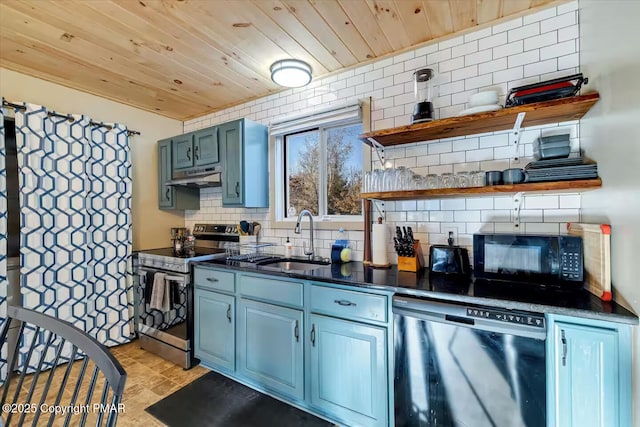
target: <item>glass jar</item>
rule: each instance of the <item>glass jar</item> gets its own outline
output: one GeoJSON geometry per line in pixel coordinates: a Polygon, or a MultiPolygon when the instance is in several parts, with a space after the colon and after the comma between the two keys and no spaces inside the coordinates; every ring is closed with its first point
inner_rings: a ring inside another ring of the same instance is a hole
{"type": "Polygon", "coordinates": [[[456,184],[456,180],[454,174],[452,173],[445,173],[441,174],[441,188],[455,188],[456,184]]]}
{"type": "Polygon", "coordinates": [[[441,187],[441,178],[439,175],[435,174],[429,174],[427,175],[426,176],[426,188],[429,189],[437,189],[441,187]]]}
{"type": "Polygon", "coordinates": [[[471,182],[472,180],[472,186],[477,187],[482,187],[486,185],[486,175],[484,171],[474,171],[472,172],[471,173],[472,177],[471,182]]]}
{"type": "Polygon", "coordinates": [[[471,186],[471,176],[470,172],[465,171],[461,171],[456,174],[456,187],[461,188],[466,188],[471,186]]]}

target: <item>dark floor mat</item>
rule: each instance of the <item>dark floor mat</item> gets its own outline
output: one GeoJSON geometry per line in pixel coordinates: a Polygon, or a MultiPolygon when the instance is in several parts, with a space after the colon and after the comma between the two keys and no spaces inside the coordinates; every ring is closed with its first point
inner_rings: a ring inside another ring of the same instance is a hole
{"type": "Polygon", "coordinates": [[[210,372],[162,400],[148,407],[146,411],[170,427],[226,426],[231,427],[276,426],[331,426],[332,424],[247,387],[215,372],[210,372]]]}

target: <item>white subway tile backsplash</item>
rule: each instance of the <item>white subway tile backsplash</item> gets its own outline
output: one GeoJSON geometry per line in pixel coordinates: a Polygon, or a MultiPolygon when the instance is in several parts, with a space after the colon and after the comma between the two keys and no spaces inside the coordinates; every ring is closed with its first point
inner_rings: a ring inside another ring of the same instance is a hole
{"type": "Polygon", "coordinates": [[[508,56],[508,64],[509,68],[517,67],[518,66],[531,63],[536,62],[540,60],[540,52],[536,49],[519,54],[508,56]]]}
{"type": "Polygon", "coordinates": [[[492,74],[484,74],[486,75],[481,75],[477,77],[470,78],[465,80],[465,90],[469,90],[491,85],[492,83],[492,74]]]}
{"type": "Polygon", "coordinates": [[[493,31],[492,29],[493,34],[495,34],[513,29],[522,26],[522,22],[523,22],[521,17],[496,25],[493,26],[493,31]]]}
{"type": "Polygon", "coordinates": [[[439,70],[441,73],[461,68],[465,65],[463,57],[458,57],[450,60],[444,61],[439,64],[439,70]]]}
{"type": "Polygon", "coordinates": [[[508,31],[508,42],[512,42],[532,37],[540,34],[540,24],[537,22],[527,25],[508,31]]]}
{"type": "Polygon", "coordinates": [[[579,57],[578,53],[568,55],[564,56],[558,58],[558,70],[564,70],[576,67],[580,66],[579,65],[579,57]]]}
{"type": "Polygon", "coordinates": [[[519,40],[511,43],[499,45],[492,49],[493,55],[493,59],[495,59],[507,56],[518,54],[523,52],[523,41],[519,40]]]}
{"type": "Polygon", "coordinates": [[[478,41],[471,41],[458,46],[452,48],[451,53],[453,58],[463,56],[468,54],[473,53],[478,51],[478,41]]]}
{"type": "Polygon", "coordinates": [[[540,23],[542,33],[543,33],[577,24],[576,11],[572,11],[567,13],[562,14],[555,17],[544,20],[540,23]]]}
{"type": "Polygon", "coordinates": [[[556,44],[558,41],[558,31],[552,31],[537,36],[524,39],[524,50],[526,51],[556,44]]]}
{"type": "Polygon", "coordinates": [[[553,72],[558,70],[558,62],[557,58],[552,58],[544,61],[528,64],[524,66],[524,78],[528,77],[535,76],[545,73],[553,72]]]}
{"type": "MultiPolygon", "coordinates": [[[[579,28],[576,9],[579,4],[575,1],[541,9],[528,15],[437,43],[433,43],[355,68],[315,80],[305,88],[289,89],[234,107],[185,122],[184,131],[191,131],[242,117],[250,118],[268,124],[286,117],[315,111],[365,97],[372,97],[372,126],[374,130],[409,124],[414,102],[412,72],[428,65],[438,71],[435,102],[437,118],[453,116],[467,106],[469,96],[480,90],[494,89],[500,91],[502,103],[509,88],[577,72],[579,65],[579,28]]],[[[524,232],[557,233],[565,229],[564,221],[580,221],[580,194],[525,195],[521,213],[522,225],[519,230],[513,227],[514,207],[512,196],[478,197],[389,202],[384,203],[385,219],[390,231],[397,225],[411,225],[427,252],[429,243],[446,243],[445,230],[455,226],[459,235],[458,244],[471,244],[472,234],[480,232],[524,232]]],[[[529,158],[523,157],[519,163],[513,163],[508,131],[502,131],[385,148],[385,156],[393,166],[407,166],[418,174],[454,172],[476,170],[503,170],[509,167],[523,167],[529,158]]],[[[235,222],[242,217],[257,221],[263,225],[262,240],[279,244],[291,233],[291,229],[275,229],[271,227],[271,212],[267,209],[230,209],[221,207],[221,190],[215,188],[201,190],[201,211],[185,211],[185,224],[191,228],[195,222],[235,222]]],[[[573,153],[579,151],[578,121],[568,123],[529,127],[521,135],[521,155],[532,156],[532,141],[540,135],[570,132],[573,153]]],[[[318,230],[318,252],[327,256],[337,231],[318,230]]],[[[354,242],[354,260],[363,258],[363,232],[350,230],[348,238],[354,242]]],[[[294,239],[297,253],[301,253],[302,239],[294,239]]],[[[390,258],[395,261],[395,253],[389,243],[390,258]]],[[[381,167],[374,155],[371,163],[376,167],[381,167]]]]}
{"type": "Polygon", "coordinates": [[[486,49],[465,56],[465,66],[468,66],[489,61],[493,59],[493,54],[491,49],[486,49]]]}
{"type": "Polygon", "coordinates": [[[558,42],[563,42],[572,39],[578,39],[579,37],[579,30],[578,25],[572,25],[572,26],[561,28],[557,30],[558,37],[558,42]]]}
{"type": "Polygon", "coordinates": [[[540,60],[544,60],[548,59],[562,56],[575,53],[576,51],[576,41],[572,39],[567,41],[548,46],[540,49],[540,60]]]}
{"type": "Polygon", "coordinates": [[[483,74],[492,73],[496,71],[502,70],[507,68],[507,57],[502,57],[504,58],[499,58],[495,60],[479,64],[478,67],[478,73],[483,74]]]}

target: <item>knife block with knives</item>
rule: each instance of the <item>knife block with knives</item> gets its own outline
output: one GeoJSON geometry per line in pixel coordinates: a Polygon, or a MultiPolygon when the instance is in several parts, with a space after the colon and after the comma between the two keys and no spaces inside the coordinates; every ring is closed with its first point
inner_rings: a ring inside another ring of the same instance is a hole
{"type": "Polygon", "coordinates": [[[413,233],[411,227],[402,227],[396,226],[396,237],[394,237],[394,247],[398,256],[398,270],[401,271],[417,272],[422,268],[421,261],[422,256],[419,241],[414,239],[413,233]]]}

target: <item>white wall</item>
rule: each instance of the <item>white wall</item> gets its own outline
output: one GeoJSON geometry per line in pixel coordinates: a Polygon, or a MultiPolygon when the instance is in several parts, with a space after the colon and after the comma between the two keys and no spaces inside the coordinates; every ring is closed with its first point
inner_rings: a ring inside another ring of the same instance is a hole
{"type": "MultiPolygon", "coordinates": [[[[570,2],[462,35],[430,44],[313,82],[305,88],[288,90],[186,122],[185,131],[195,130],[242,117],[252,119],[267,125],[285,117],[344,104],[366,97],[372,97],[372,125],[374,130],[409,124],[414,103],[412,73],[419,68],[428,66],[437,68],[439,97],[435,99],[436,113],[440,118],[454,116],[466,107],[469,96],[485,88],[497,88],[502,95],[502,103],[510,87],[575,73],[578,66],[578,43],[577,2],[570,2]]],[[[532,142],[537,136],[561,130],[571,133],[574,154],[579,150],[578,121],[525,129],[521,142],[521,162],[515,165],[510,159],[514,154],[509,146],[508,132],[500,132],[462,137],[385,149],[385,156],[397,166],[405,166],[420,174],[451,172],[462,170],[501,170],[511,167],[524,167],[532,154],[532,142]]],[[[428,255],[428,244],[446,243],[446,229],[454,228],[458,231],[459,243],[468,246],[472,244],[472,234],[478,232],[514,232],[512,221],[513,204],[510,197],[483,197],[385,203],[386,219],[390,228],[396,225],[411,226],[423,246],[423,254],[428,255]]],[[[202,210],[186,212],[186,225],[191,228],[195,222],[236,222],[243,218],[263,223],[263,241],[283,244],[287,236],[294,237],[294,252],[301,254],[302,240],[289,229],[277,229],[272,226],[268,209],[222,209],[220,189],[208,189],[201,192],[202,210]]],[[[580,220],[580,194],[551,195],[526,196],[521,216],[524,223],[522,230],[532,233],[559,233],[565,231],[564,222],[580,220]]],[[[316,233],[316,245],[321,255],[327,257],[338,232],[324,229],[316,233]]],[[[363,254],[363,231],[349,231],[349,238],[355,245],[354,258],[361,261],[363,254]]],[[[388,250],[392,263],[397,260],[390,241],[388,250]]]]}
{"type": "Polygon", "coordinates": [[[156,144],[157,140],[182,133],[182,122],[131,107],[112,101],[2,68],[0,68],[0,94],[10,102],[28,102],[45,106],[50,109],[63,113],[85,114],[96,121],[125,123],[129,129],[140,131],[141,136],[134,136],[130,139],[133,183],[132,208],[132,220],[133,246],[134,250],[169,246],[170,240],[170,227],[181,226],[185,223],[182,212],[165,212],[158,210],[157,169],[157,155],[156,144]]]}
{"type": "MultiPolygon", "coordinates": [[[[607,223],[612,224],[612,279],[615,300],[640,314],[640,281],[638,273],[640,258],[640,27],[640,1],[600,0],[580,0],[580,63],[582,72],[590,78],[589,87],[599,92],[601,99],[580,123],[581,143],[586,155],[597,161],[600,174],[603,180],[603,189],[593,192],[585,193],[582,198],[583,218],[584,222],[607,223]]],[[[634,376],[633,381],[634,425],[640,426],[640,328],[636,327],[634,337],[634,376]]]]}

